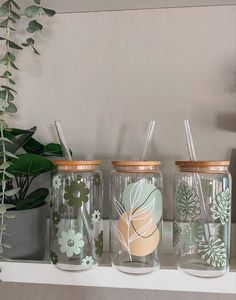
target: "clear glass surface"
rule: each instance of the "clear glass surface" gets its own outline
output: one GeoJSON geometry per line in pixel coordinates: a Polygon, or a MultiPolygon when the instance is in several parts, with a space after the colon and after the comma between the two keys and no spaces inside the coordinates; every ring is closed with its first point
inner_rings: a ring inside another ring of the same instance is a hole
{"type": "Polygon", "coordinates": [[[177,267],[182,270],[192,275],[203,277],[217,277],[222,275],[227,272],[229,265],[230,235],[231,211],[231,177],[228,171],[227,167],[209,167],[211,168],[194,169],[194,168],[182,170],[179,167],[175,175],[174,194],[174,203],[173,244],[177,261],[177,267]],[[203,195],[204,205],[202,205],[196,187],[196,174],[198,174],[201,184],[203,195]],[[203,207],[206,212],[204,217],[203,207]]]}
{"type": "Polygon", "coordinates": [[[125,166],[121,167],[116,167],[111,174],[110,181],[111,220],[110,244],[112,257],[112,265],[121,271],[132,274],[140,274],[149,273],[159,266],[159,247],[161,239],[162,215],[162,176],[158,167],[148,166],[134,167],[125,166]]]}
{"type": "Polygon", "coordinates": [[[61,269],[75,271],[88,269],[95,265],[99,262],[103,249],[102,212],[102,195],[103,191],[102,176],[101,172],[98,170],[80,171],[74,172],[55,170],[52,174],[51,196],[50,237],[51,259],[52,263],[61,269]]]}

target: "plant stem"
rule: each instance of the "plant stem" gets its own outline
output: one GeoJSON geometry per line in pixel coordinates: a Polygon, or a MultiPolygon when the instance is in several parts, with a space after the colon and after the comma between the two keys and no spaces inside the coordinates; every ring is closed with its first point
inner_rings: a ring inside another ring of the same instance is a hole
{"type": "MultiPolygon", "coordinates": [[[[3,129],[5,113],[5,106],[3,106],[3,108],[1,116],[2,117],[0,123],[0,134],[2,145],[2,151],[3,163],[7,162],[6,152],[6,148],[4,138],[4,129],[3,129]]],[[[4,205],[4,201],[6,196],[5,194],[6,186],[6,176],[5,171],[6,173],[6,168],[3,169],[2,178],[2,192],[1,205],[4,205]]],[[[10,36],[10,30],[8,25],[7,23],[6,30],[6,39],[9,40],[10,36]]],[[[2,248],[2,240],[3,234],[3,230],[1,227],[0,232],[0,244],[2,248]]],[[[4,213],[2,213],[1,224],[2,226],[4,223],[4,213]]],[[[6,86],[9,86],[9,79],[7,76],[6,81],[6,86]]],[[[8,92],[6,92],[6,96],[5,101],[8,102],[8,92]]],[[[9,46],[7,42],[6,47],[7,52],[9,52],[9,46]]],[[[9,61],[8,59],[7,68],[8,73],[9,71],[9,61]]],[[[9,14],[10,16],[11,5],[9,5],[9,14]]],[[[4,249],[1,249],[1,253],[3,250],[4,249]]]]}

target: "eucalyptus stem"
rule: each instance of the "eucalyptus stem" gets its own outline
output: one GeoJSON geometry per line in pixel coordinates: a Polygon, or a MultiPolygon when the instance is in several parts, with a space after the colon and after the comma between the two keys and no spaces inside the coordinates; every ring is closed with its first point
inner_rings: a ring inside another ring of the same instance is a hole
{"type": "MultiPolygon", "coordinates": [[[[4,138],[4,130],[3,128],[5,116],[5,105],[3,105],[2,116],[1,122],[0,125],[0,131],[2,146],[2,153],[3,163],[6,163],[7,161],[6,152],[6,148],[4,138]]],[[[2,192],[1,203],[2,207],[4,206],[4,202],[6,195],[5,196],[6,186],[6,168],[5,166],[2,172],[2,192]]],[[[4,228],[3,229],[4,221],[4,213],[3,211],[1,220],[0,237],[0,247],[1,245],[0,253],[2,253],[3,252],[2,243],[3,234],[4,228]]],[[[6,39],[9,40],[10,38],[10,31],[9,26],[6,26],[6,39]]],[[[6,81],[6,86],[9,87],[9,79],[7,76],[6,81]]],[[[6,43],[6,49],[8,53],[9,51],[9,45],[10,44],[6,43]]],[[[8,94],[6,91],[6,96],[5,100],[8,104],[8,94]]],[[[7,66],[7,70],[9,73],[9,62],[8,60],[7,66]]],[[[10,13],[10,5],[9,7],[9,15],[10,13]]]]}

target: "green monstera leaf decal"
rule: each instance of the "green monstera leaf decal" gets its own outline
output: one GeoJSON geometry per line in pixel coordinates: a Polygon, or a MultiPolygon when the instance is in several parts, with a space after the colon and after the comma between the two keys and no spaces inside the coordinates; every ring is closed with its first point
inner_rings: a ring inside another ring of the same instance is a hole
{"type": "Polygon", "coordinates": [[[175,247],[180,240],[182,230],[180,226],[175,222],[173,224],[173,246],[175,247]]]}
{"type": "Polygon", "coordinates": [[[186,182],[182,181],[177,191],[176,196],[176,208],[179,214],[187,219],[187,218],[194,219],[201,213],[200,204],[199,198],[195,190],[189,185],[186,182]]]}
{"type": "Polygon", "coordinates": [[[210,208],[210,212],[213,219],[215,220],[219,219],[222,225],[223,225],[229,222],[230,214],[231,201],[231,197],[230,192],[228,187],[225,191],[223,191],[217,195],[215,199],[212,200],[210,208]]]}
{"type": "Polygon", "coordinates": [[[201,240],[203,236],[204,230],[204,224],[202,220],[200,219],[199,219],[185,226],[182,230],[182,234],[181,238],[184,244],[189,245],[193,245],[201,240]]]}
{"type": "Polygon", "coordinates": [[[95,241],[96,254],[100,257],[102,256],[103,252],[103,232],[102,230],[98,236],[98,239],[96,240],[95,241]]]}
{"type": "Polygon", "coordinates": [[[68,205],[71,206],[81,207],[84,202],[85,204],[88,200],[89,189],[87,188],[85,183],[81,181],[79,182],[76,180],[73,181],[65,187],[65,191],[64,198],[66,200],[68,200],[68,205]]]}
{"type": "Polygon", "coordinates": [[[211,236],[207,242],[200,242],[198,245],[197,252],[202,259],[209,265],[211,265],[217,268],[221,268],[225,266],[226,264],[226,256],[227,258],[226,251],[226,246],[224,242],[222,242],[222,240],[217,237],[213,236],[211,236]]]}

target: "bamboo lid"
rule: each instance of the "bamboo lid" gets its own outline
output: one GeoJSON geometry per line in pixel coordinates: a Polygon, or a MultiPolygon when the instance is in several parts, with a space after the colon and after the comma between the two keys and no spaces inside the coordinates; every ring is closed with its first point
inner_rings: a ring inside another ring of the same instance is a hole
{"type": "Polygon", "coordinates": [[[59,166],[75,166],[82,165],[80,166],[93,165],[100,165],[101,163],[101,161],[99,160],[88,160],[78,161],[62,160],[55,160],[53,161],[54,165],[59,166]]]}
{"type": "Polygon", "coordinates": [[[128,161],[112,161],[112,165],[115,166],[137,166],[135,167],[142,166],[160,166],[161,164],[161,162],[159,161],[143,161],[139,160],[141,161],[135,160],[130,160],[128,161]]]}
{"type": "Polygon", "coordinates": [[[174,163],[178,166],[183,167],[202,167],[200,168],[209,167],[221,167],[228,166],[230,165],[230,161],[223,161],[217,160],[219,161],[177,161],[174,163]]]}
{"type": "Polygon", "coordinates": [[[90,160],[78,161],[60,160],[56,160],[52,162],[55,164],[53,165],[57,166],[58,170],[66,172],[74,172],[81,171],[81,172],[97,170],[102,161],[98,160],[90,160]]]}

